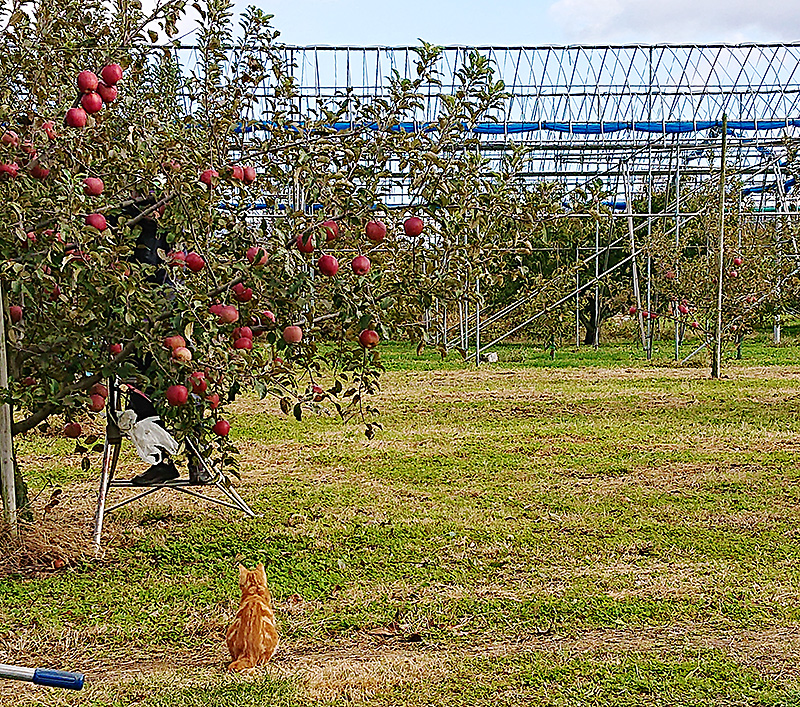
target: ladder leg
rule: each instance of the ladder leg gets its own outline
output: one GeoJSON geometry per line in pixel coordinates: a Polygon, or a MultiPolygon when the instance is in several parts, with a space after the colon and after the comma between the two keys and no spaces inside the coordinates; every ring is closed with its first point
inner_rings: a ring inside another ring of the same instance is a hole
{"type": "Polygon", "coordinates": [[[109,487],[115,471],[120,453],[121,441],[118,430],[114,424],[114,430],[108,425],[106,429],[100,485],[94,522],[93,543],[95,554],[99,553],[100,549],[106,502],[109,487]]]}

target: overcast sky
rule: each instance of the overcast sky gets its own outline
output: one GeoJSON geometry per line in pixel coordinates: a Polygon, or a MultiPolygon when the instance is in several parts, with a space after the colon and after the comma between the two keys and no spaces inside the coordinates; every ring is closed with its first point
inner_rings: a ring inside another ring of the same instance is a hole
{"type": "Polygon", "coordinates": [[[285,43],[304,45],[312,44],[393,45],[416,44],[418,38],[437,44],[535,45],[540,44],[689,42],[695,43],[791,41],[800,40],[800,0],[605,0],[404,0],[400,2],[376,2],[372,0],[237,0],[237,8],[255,5],[276,16],[273,21],[285,43]]]}

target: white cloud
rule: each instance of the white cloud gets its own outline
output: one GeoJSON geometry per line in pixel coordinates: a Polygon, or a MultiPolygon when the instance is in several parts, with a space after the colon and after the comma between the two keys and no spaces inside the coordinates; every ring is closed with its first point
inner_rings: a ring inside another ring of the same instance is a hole
{"type": "Polygon", "coordinates": [[[561,27],[568,42],[574,43],[649,42],[698,42],[792,41],[800,39],[800,3],[783,0],[663,0],[659,2],[646,2],[642,0],[554,0],[549,9],[550,18],[561,27]]]}

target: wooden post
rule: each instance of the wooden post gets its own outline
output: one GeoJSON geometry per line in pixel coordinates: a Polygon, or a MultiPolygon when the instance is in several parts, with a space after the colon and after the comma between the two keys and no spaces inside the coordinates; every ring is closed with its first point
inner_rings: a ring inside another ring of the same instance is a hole
{"type": "Polygon", "coordinates": [[[722,141],[720,179],[719,210],[719,237],[717,251],[717,294],[716,313],[714,329],[714,344],[712,352],[712,363],[711,378],[720,378],[722,345],[722,318],[724,263],[724,236],[725,204],[726,168],[727,128],[727,116],[723,113],[722,120],[722,141]]]}
{"type": "MultiPolygon", "coordinates": [[[[13,450],[11,410],[9,403],[3,403],[0,407],[0,473],[5,521],[14,537],[18,535],[18,527],[13,450]]],[[[0,281],[0,389],[8,390],[8,367],[5,324],[5,298],[0,281]]]]}

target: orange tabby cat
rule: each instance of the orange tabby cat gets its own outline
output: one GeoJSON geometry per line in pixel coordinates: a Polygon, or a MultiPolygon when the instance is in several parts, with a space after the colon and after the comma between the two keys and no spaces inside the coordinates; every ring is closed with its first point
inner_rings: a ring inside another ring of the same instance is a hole
{"type": "Polygon", "coordinates": [[[278,646],[279,638],[274,614],[271,605],[271,597],[267,584],[266,574],[262,563],[253,570],[248,570],[240,564],[239,569],[239,581],[241,592],[240,606],[235,619],[226,633],[227,644],[233,660],[228,669],[234,671],[244,670],[269,661],[278,646]]]}

